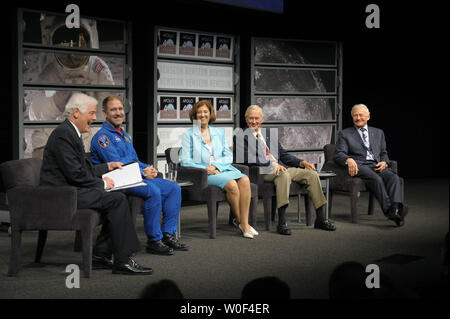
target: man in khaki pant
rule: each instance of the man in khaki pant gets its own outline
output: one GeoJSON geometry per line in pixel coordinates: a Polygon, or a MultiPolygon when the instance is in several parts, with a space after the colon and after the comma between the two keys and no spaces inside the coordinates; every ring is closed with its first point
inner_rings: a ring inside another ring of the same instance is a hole
{"type": "Polygon", "coordinates": [[[289,203],[289,193],[290,185],[292,181],[308,185],[307,189],[313,202],[317,216],[314,225],[315,228],[331,231],[336,229],[333,223],[326,218],[326,213],[323,208],[326,202],[322,189],[319,176],[315,170],[314,165],[298,158],[286,152],[279,142],[276,131],[260,129],[264,119],[262,109],[256,105],[252,105],[247,108],[245,115],[247,126],[252,130],[250,135],[245,131],[243,143],[237,142],[235,143],[237,163],[243,158],[243,163],[252,166],[260,166],[261,172],[264,176],[264,180],[275,183],[277,195],[278,221],[277,232],[284,235],[290,235],[291,232],[286,223],[285,214],[286,209],[289,203]]]}

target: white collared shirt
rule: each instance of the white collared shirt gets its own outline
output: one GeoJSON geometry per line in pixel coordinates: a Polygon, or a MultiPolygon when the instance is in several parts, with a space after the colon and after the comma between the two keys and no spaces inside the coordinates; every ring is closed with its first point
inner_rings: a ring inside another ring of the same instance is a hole
{"type": "Polygon", "coordinates": [[[81,134],[78,128],[73,122],[69,120],[69,121],[73,126],[75,129],[77,133],[78,137],[81,137],[81,134]]]}

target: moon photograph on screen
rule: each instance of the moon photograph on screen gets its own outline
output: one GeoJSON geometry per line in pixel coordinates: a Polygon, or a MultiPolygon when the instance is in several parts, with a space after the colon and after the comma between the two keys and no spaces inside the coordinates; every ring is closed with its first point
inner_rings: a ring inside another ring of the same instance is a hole
{"type": "Polygon", "coordinates": [[[317,94],[335,92],[335,83],[336,71],[330,70],[320,71],[302,68],[302,65],[309,65],[310,63],[301,52],[301,47],[293,42],[263,39],[259,39],[255,44],[255,63],[277,63],[273,66],[255,66],[255,103],[263,109],[264,117],[266,124],[280,122],[293,123],[278,127],[280,141],[285,149],[293,151],[320,149],[325,145],[332,142],[333,124],[325,124],[317,125],[302,123],[312,121],[335,121],[335,113],[336,101],[335,97],[317,95],[317,94]],[[294,96],[299,93],[304,94],[311,93],[315,96],[294,96]],[[267,96],[271,93],[276,93],[278,96],[267,96]],[[279,64],[284,64],[289,67],[284,67],[279,64]],[[265,93],[263,97],[258,93],[265,93]]]}

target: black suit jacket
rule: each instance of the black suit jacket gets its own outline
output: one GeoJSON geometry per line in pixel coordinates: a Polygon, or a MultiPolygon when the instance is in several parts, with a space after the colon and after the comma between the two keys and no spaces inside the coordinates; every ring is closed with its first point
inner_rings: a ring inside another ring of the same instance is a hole
{"type": "Polygon", "coordinates": [[[40,174],[40,184],[57,186],[68,185],[77,187],[77,198],[79,207],[88,207],[90,203],[99,200],[102,192],[104,192],[104,183],[100,176],[108,171],[108,167],[106,163],[98,165],[93,165],[90,160],[85,154],[84,147],[75,129],[69,120],[65,120],[50,135],[44,150],[43,161],[40,174]]]}
{"type": "MultiPolygon", "coordinates": [[[[270,161],[266,160],[259,144],[253,134],[253,129],[248,129],[244,131],[241,131],[234,135],[233,140],[234,145],[233,149],[234,153],[234,159],[236,163],[242,163],[249,166],[270,166],[270,161]]],[[[298,167],[303,160],[296,157],[286,151],[282,146],[278,139],[276,128],[268,129],[270,128],[261,128],[261,132],[271,153],[275,158],[279,164],[287,168],[290,167],[298,167]]]]}
{"type": "MultiPolygon", "coordinates": [[[[367,152],[363,141],[356,128],[354,127],[350,127],[339,132],[338,139],[336,146],[336,151],[334,157],[335,162],[345,167],[345,162],[349,157],[354,159],[357,163],[359,165],[367,162],[366,158],[367,152]]],[[[384,161],[389,165],[389,159],[386,147],[386,143],[384,133],[382,130],[374,127],[368,127],[370,148],[375,158],[376,162],[384,161]]]]}

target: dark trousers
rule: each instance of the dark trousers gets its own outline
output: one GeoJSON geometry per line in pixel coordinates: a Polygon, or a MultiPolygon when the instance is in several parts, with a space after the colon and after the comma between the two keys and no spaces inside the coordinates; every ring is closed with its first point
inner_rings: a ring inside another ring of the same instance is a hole
{"type": "Polygon", "coordinates": [[[380,172],[373,171],[377,163],[373,162],[362,163],[358,163],[358,167],[359,171],[357,176],[365,180],[366,186],[375,196],[381,206],[384,213],[387,214],[389,207],[394,203],[403,203],[402,193],[400,179],[389,167],[380,172]]]}
{"type": "Polygon", "coordinates": [[[87,208],[97,210],[101,213],[103,224],[102,229],[97,239],[94,249],[94,254],[98,255],[109,256],[113,253],[115,262],[125,262],[134,253],[138,252],[141,247],[136,232],[135,227],[129,209],[128,201],[125,194],[118,192],[106,192],[102,190],[82,188],[84,189],[78,189],[77,196],[77,207],[80,209],[87,208]]]}

